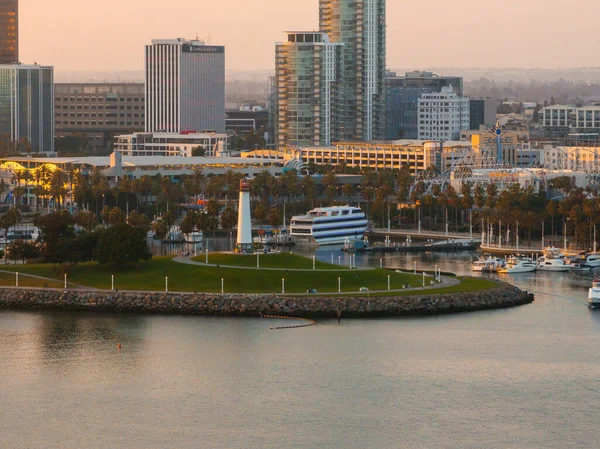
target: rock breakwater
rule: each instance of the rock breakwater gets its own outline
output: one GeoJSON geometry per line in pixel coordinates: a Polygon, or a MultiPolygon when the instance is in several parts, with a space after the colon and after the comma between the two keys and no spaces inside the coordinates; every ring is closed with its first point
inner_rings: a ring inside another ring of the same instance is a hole
{"type": "Polygon", "coordinates": [[[435,294],[431,292],[416,293],[410,296],[364,297],[334,296],[289,296],[257,294],[159,293],[94,291],[46,289],[28,289],[0,288],[0,308],[79,310],[130,312],[193,315],[242,316],[281,315],[296,317],[372,317],[446,314],[513,307],[531,303],[534,299],[532,295],[508,284],[499,283],[498,287],[482,291],[445,294],[435,294]]]}

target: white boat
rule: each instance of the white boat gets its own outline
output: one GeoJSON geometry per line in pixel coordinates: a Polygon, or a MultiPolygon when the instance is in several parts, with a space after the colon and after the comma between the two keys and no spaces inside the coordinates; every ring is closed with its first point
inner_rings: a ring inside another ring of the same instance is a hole
{"type": "Polygon", "coordinates": [[[368,221],[365,214],[360,208],[348,206],[333,206],[335,207],[318,208],[310,211],[305,215],[292,217],[290,228],[290,235],[295,243],[307,245],[327,245],[340,244],[362,240],[367,229],[368,221]]]}
{"type": "Polygon", "coordinates": [[[600,279],[593,279],[592,286],[589,290],[588,297],[588,304],[590,308],[600,308],[600,279]]]}
{"type": "Polygon", "coordinates": [[[6,236],[5,240],[9,243],[16,240],[31,241],[36,241],[39,236],[39,230],[36,226],[32,228],[14,229],[9,230],[6,236]]]}
{"type": "Polygon", "coordinates": [[[537,265],[531,258],[522,256],[512,256],[507,259],[505,267],[498,270],[499,273],[504,274],[511,274],[533,272],[537,270],[537,265]]]}
{"type": "Polygon", "coordinates": [[[551,257],[553,256],[546,255],[548,256],[543,256],[538,259],[537,269],[541,271],[565,272],[571,269],[570,265],[566,263],[564,259],[556,258],[551,257]]]}
{"type": "Polygon", "coordinates": [[[585,252],[581,252],[576,256],[571,259],[571,264],[584,264],[592,268],[600,267],[600,254],[588,254],[585,252]]]}
{"type": "Polygon", "coordinates": [[[505,260],[488,255],[485,257],[481,257],[471,265],[471,270],[477,272],[496,272],[505,266],[505,260]]]}
{"type": "Polygon", "coordinates": [[[176,243],[185,241],[184,240],[184,236],[180,228],[179,227],[174,225],[169,230],[163,241],[166,242],[176,243]]]}
{"type": "Polygon", "coordinates": [[[188,234],[183,234],[184,240],[188,243],[201,243],[203,240],[203,233],[200,231],[194,231],[188,234]]]}
{"type": "Polygon", "coordinates": [[[591,254],[589,255],[588,255],[586,260],[586,264],[593,268],[600,267],[600,254],[591,254]]]}

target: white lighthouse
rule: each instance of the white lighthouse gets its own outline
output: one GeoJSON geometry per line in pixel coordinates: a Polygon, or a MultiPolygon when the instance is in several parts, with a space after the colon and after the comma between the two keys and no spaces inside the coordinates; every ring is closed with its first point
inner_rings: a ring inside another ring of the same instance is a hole
{"type": "Polygon", "coordinates": [[[240,182],[239,204],[238,211],[238,220],[237,243],[236,247],[238,252],[243,253],[252,251],[253,247],[251,214],[250,203],[250,181],[247,179],[242,179],[240,182]]]}

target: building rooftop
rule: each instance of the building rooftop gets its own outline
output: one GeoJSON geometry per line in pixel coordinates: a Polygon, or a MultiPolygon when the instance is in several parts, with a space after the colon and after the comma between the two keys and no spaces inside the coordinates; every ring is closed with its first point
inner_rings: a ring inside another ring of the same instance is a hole
{"type": "MultiPolygon", "coordinates": [[[[202,165],[206,166],[215,165],[232,165],[239,164],[260,166],[265,164],[270,165],[279,161],[276,160],[260,159],[249,159],[237,157],[192,157],[170,156],[122,156],[122,167],[168,166],[202,165]]],[[[84,156],[82,157],[50,157],[46,158],[24,157],[10,157],[4,159],[20,163],[25,163],[30,162],[37,163],[87,165],[95,167],[106,167],[110,166],[110,156],[84,156]]]]}

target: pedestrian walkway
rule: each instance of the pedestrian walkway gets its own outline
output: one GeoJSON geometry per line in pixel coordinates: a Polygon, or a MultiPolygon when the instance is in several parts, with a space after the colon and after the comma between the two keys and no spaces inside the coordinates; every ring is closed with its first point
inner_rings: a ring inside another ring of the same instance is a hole
{"type": "MultiPolygon", "coordinates": [[[[321,272],[332,272],[342,270],[349,270],[349,268],[344,266],[339,266],[339,268],[323,269],[314,269],[282,268],[247,267],[218,264],[219,268],[239,269],[246,270],[269,271],[298,272],[312,272],[316,271],[321,272]]],[[[217,267],[217,264],[205,263],[192,260],[191,257],[178,256],[173,259],[174,262],[191,265],[195,265],[207,267],[217,267]]],[[[370,271],[375,269],[371,267],[356,267],[351,270],[362,271],[370,271]]]]}

